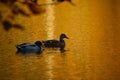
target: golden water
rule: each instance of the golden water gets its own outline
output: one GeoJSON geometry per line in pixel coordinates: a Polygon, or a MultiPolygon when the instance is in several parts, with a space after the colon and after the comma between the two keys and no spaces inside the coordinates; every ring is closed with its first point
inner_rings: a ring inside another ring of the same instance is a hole
{"type": "MultiPolygon", "coordinates": [[[[120,1],[118,0],[73,0],[74,5],[69,4],[68,2],[64,2],[58,5],[47,5],[43,7],[46,9],[46,12],[40,15],[33,16],[29,18],[24,17],[22,16],[18,16],[16,22],[24,25],[25,26],[25,30],[23,31],[12,28],[7,32],[3,29],[2,25],[0,25],[0,33],[1,31],[0,38],[0,80],[55,80],[120,80],[120,67],[119,69],[120,63],[120,30],[120,24],[119,26],[120,18],[119,20],[120,14],[120,5],[119,7],[120,1]],[[66,43],[67,44],[65,49],[68,50],[64,53],[60,53],[60,51],[58,50],[44,50],[41,55],[40,53],[39,55],[33,53],[33,54],[28,55],[21,54],[17,55],[15,45],[20,43],[29,42],[33,43],[38,40],[55,39],[59,39],[59,34],[64,33],[70,38],[69,40],[65,39],[66,43]]],[[[44,0],[39,1],[39,3],[51,3],[51,1],[49,0],[44,1],[44,0]]]]}

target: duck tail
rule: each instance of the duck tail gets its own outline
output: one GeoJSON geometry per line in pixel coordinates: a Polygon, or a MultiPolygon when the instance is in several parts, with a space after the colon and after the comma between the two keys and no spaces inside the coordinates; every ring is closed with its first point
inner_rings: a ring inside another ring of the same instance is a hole
{"type": "Polygon", "coordinates": [[[45,43],[45,41],[42,41],[42,43],[45,43]]]}
{"type": "Polygon", "coordinates": [[[19,51],[21,47],[18,45],[15,46],[19,51]]]}

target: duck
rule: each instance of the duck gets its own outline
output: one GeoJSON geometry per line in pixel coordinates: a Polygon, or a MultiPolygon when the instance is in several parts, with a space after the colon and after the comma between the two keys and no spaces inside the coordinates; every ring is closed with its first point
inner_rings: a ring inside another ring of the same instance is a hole
{"type": "Polygon", "coordinates": [[[56,39],[43,41],[43,46],[47,48],[60,48],[60,51],[63,51],[66,45],[64,39],[66,39],[64,38],[69,39],[66,35],[67,34],[62,33],[59,38],[59,40],[54,40],[56,39]]]}
{"type": "Polygon", "coordinates": [[[41,48],[42,44],[41,41],[36,41],[34,44],[30,43],[24,43],[17,45],[16,44],[17,52],[17,53],[21,53],[19,52],[24,53],[40,53],[41,52],[41,48]]]}

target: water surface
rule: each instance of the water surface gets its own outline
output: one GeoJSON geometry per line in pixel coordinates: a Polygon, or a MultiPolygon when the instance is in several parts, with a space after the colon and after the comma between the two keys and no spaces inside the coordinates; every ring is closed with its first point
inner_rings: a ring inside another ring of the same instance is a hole
{"type": "MultiPolygon", "coordinates": [[[[73,0],[74,5],[72,5],[67,2],[60,3],[59,5],[47,5],[43,6],[46,10],[46,12],[40,15],[38,15],[28,18],[22,16],[18,16],[17,23],[21,23],[25,26],[25,30],[21,31],[13,28],[9,31],[7,32],[2,28],[4,27],[0,27],[0,33],[1,31],[0,38],[0,80],[55,80],[118,80],[120,79],[119,75],[120,75],[119,65],[120,61],[120,48],[119,46],[120,42],[119,19],[120,15],[119,14],[120,8],[119,4],[120,2],[116,0],[116,2],[111,0],[73,0]],[[67,51],[61,54],[59,50],[46,49],[41,53],[43,54],[16,54],[16,50],[15,45],[20,43],[29,42],[33,43],[38,40],[57,39],[59,39],[59,34],[64,33],[70,38],[69,40],[65,39],[66,43],[67,44],[65,48],[67,51]]],[[[42,0],[38,2],[41,3],[51,3],[51,1],[49,0],[43,1],[45,0],[42,0]]]]}

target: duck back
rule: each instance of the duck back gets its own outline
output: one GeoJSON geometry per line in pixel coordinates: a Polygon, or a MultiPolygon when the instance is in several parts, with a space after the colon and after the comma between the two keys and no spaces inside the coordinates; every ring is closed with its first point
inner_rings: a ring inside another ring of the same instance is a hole
{"type": "Polygon", "coordinates": [[[48,48],[56,48],[60,47],[60,42],[57,40],[45,40],[47,41],[43,41],[43,45],[48,48]]]}
{"type": "Polygon", "coordinates": [[[41,47],[36,46],[35,44],[24,43],[16,46],[18,54],[19,53],[36,53],[40,52],[41,48],[41,47]]]}

